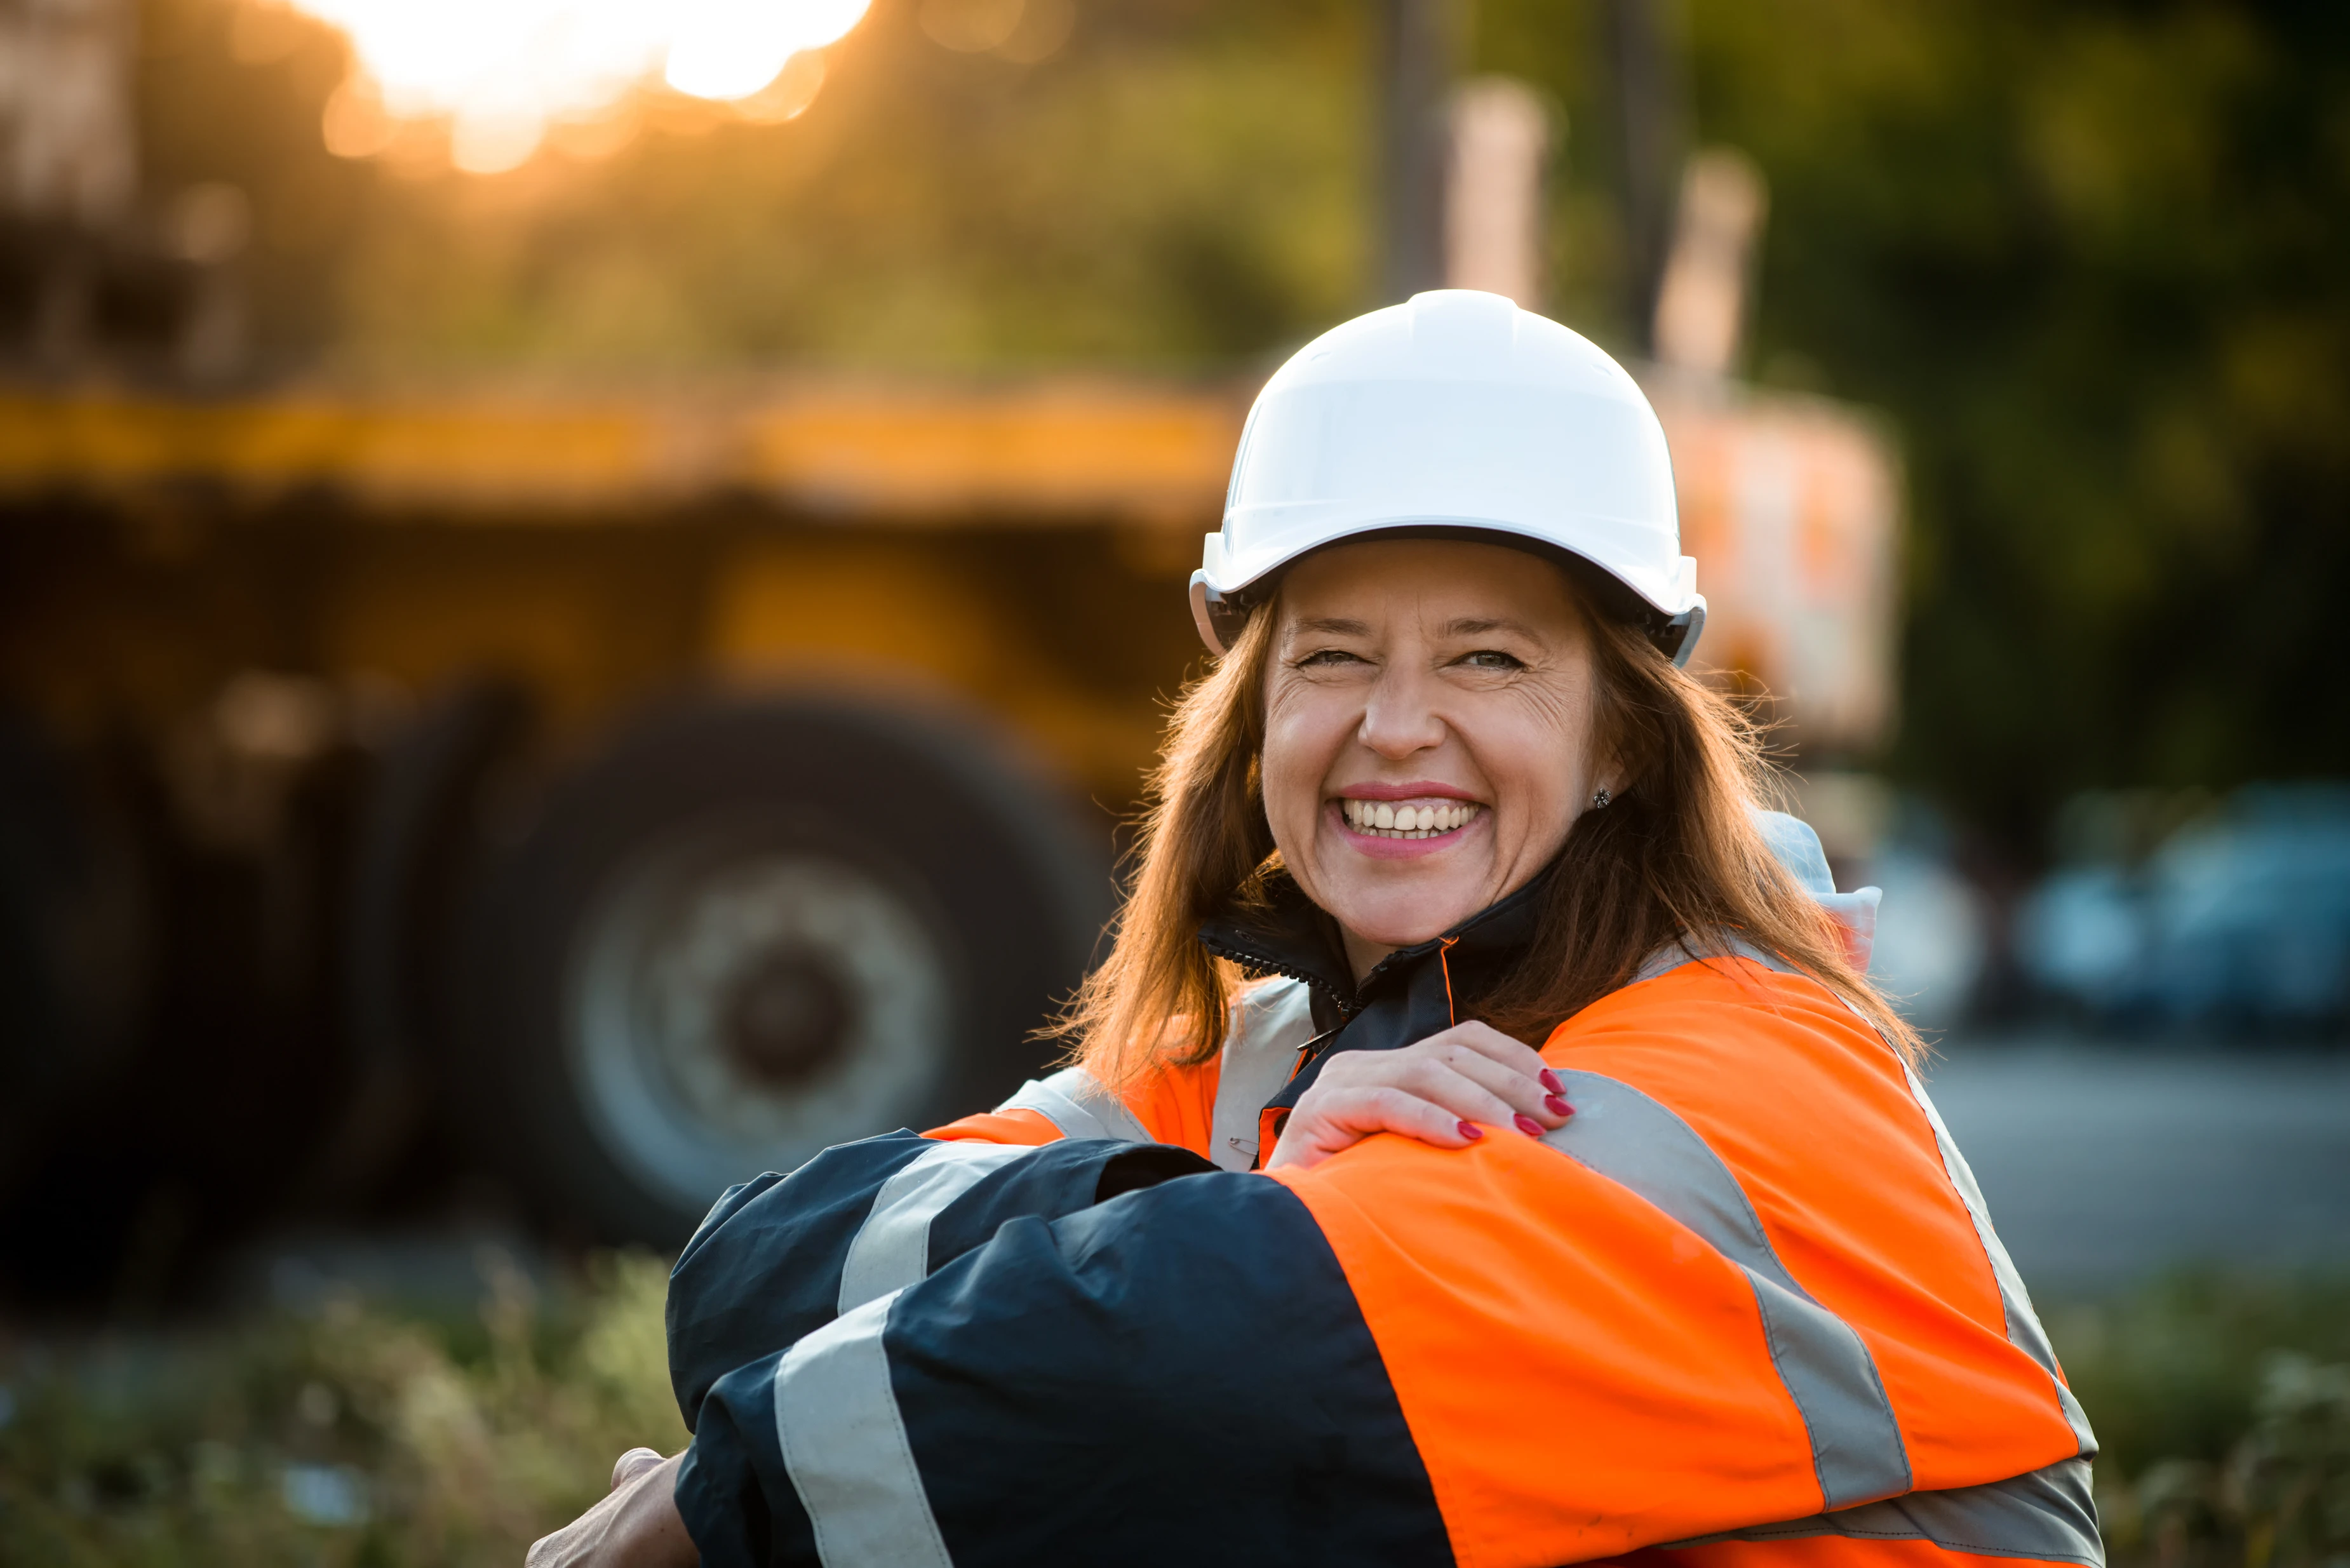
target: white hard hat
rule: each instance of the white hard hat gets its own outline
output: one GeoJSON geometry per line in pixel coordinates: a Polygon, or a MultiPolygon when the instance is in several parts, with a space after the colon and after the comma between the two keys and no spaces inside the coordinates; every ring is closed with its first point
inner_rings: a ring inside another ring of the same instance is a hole
{"type": "Polygon", "coordinates": [[[1654,642],[1680,664],[1693,652],[1706,614],[1691,558],[1681,555],[1670,462],[1661,424],[1633,379],[1601,349],[1568,328],[1487,292],[1441,289],[1361,317],[1330,330],[1291,357],[1259,393],[1242,435],[1221,531],[1206,536],[1203,566],[1191,579],[1191,606],[1203,640],[1220,653],[1281,570],[1313,549],[1370,535],[1472,534],[1556,551],[1597,568],[1611,607],[1645,623],[1654,642]]]}

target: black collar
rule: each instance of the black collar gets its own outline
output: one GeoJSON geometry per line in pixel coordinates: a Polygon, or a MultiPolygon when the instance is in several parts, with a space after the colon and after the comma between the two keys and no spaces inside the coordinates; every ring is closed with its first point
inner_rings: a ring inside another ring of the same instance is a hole
{"type": "Polygon", "coordinates": [[[1280,974],[1302,981],[1311,990],[1318,1036],[1307,1045],[1307,1060],[1266,1108],[1292,1106],[1330,1056],[1347,1049],[1395,1049],[1422,1040],[1474,1013],[1474,1004],[1515,967],[1534,940],[1540,899],[1553,872],[1547,867],[1526,885],[1432,940],[1389,953],[1357,985],[1335,922],[1310,901],[1284,872],[1271,877],[1262,898],[1205,921],[1199,937],[1211,954],[1232,961],[1253,976],[1280,974]]]}

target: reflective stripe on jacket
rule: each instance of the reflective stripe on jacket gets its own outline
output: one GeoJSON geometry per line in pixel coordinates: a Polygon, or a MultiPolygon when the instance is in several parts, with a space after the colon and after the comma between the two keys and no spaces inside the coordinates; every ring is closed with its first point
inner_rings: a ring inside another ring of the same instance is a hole
{"type": "Polygon", "coordinates": [[[1579,1115],[1539,1143],[1503,1132],[1461,1152],[1378,1136],[1308,1170],[1252,1174],[1253,1117],[1311,1032],[1293,985],[1252,991],[1222,1057],[1117,1100],[1067,1072],[931,1136],[869,1139],[728,1195],[681,1258],[671,1296],[672,1366],[695,1442],[677,1498],[707,1562],[863,1563],[1315,1562],[1545,1565],[1638,1554],[1695,1568],[1838,1568],[1932,1556],[2101,1563],[2085,1472],[2094,1444],[1960,1157],[1915,1079],[1866,1024],[1818,983],[1742,957],[1676,965],[1586,1008],[1544,1044],[1579,1115]]]}

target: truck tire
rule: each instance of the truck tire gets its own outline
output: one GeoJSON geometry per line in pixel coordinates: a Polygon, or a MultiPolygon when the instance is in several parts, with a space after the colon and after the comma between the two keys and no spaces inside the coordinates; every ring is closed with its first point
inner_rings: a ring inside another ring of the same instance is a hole
{"type": "Polygon", "coordinates": [[[475,677],[442,690],[381,750],[357,817],[346,896],[339,971],[342,1041],[350,1060],[351,1086],[306,1185],[326,1200],[363,1200],[379,1194],[425,1129],[432,1040],[442,1026],[442,958],[465,869],[479,856],[478,809],[484,781],[517,750],[533,717],[527,695],[518,684],[496,677],[475,677]]]}
{"type": "Polygon", "coordinates": [[[1107,905],[1107,853],[1087,857],[1064,818],[977,725],[940,716],[813,698],[691,700],[655,712],[551,790],[535,823],[489,875],[465,927],[453,1083],[479,1146],[546,1209],[604,1241],[678,1244],[726,1187],[768,1169],[788,1170],[828,1146],[901,1126],[920,1127],[991,1105],[1049,1054],[1032,1033],[1079,975],[1107,905]]]}
{"type": "Polygon", "coordinates": [[[0,711],[0,1209],[47,1150],[69,1134],[68,1117],[124,1065],[145,1000],[146,914],[139,858],[129,829],[33,722],[0,711]]]}

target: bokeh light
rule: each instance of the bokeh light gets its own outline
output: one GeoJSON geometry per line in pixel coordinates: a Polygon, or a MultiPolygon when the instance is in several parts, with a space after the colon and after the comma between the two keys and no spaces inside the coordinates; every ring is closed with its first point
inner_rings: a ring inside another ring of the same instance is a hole
{"type": "Polygon", "coordinates": [[[492,174],[527,161],[554,131],[563,144],[597,141],[562,133],[585,124],[631,123],[624,105],[636,89],[655,79],[691,98],[744,105],[747,117],[769,122],[804,111],[823,78],[821,62],[812,59],[787,72],[795,59],[837,41],[860,22],[870,0],[290,0],[295,7],[338,26],[351,38],[359,69],[328,103],[320,130],[329,150],[344,157],[372,157],[396,149],[404,127],[421,123],[446,124],[448,161],[466,171],[492,174]]]}

